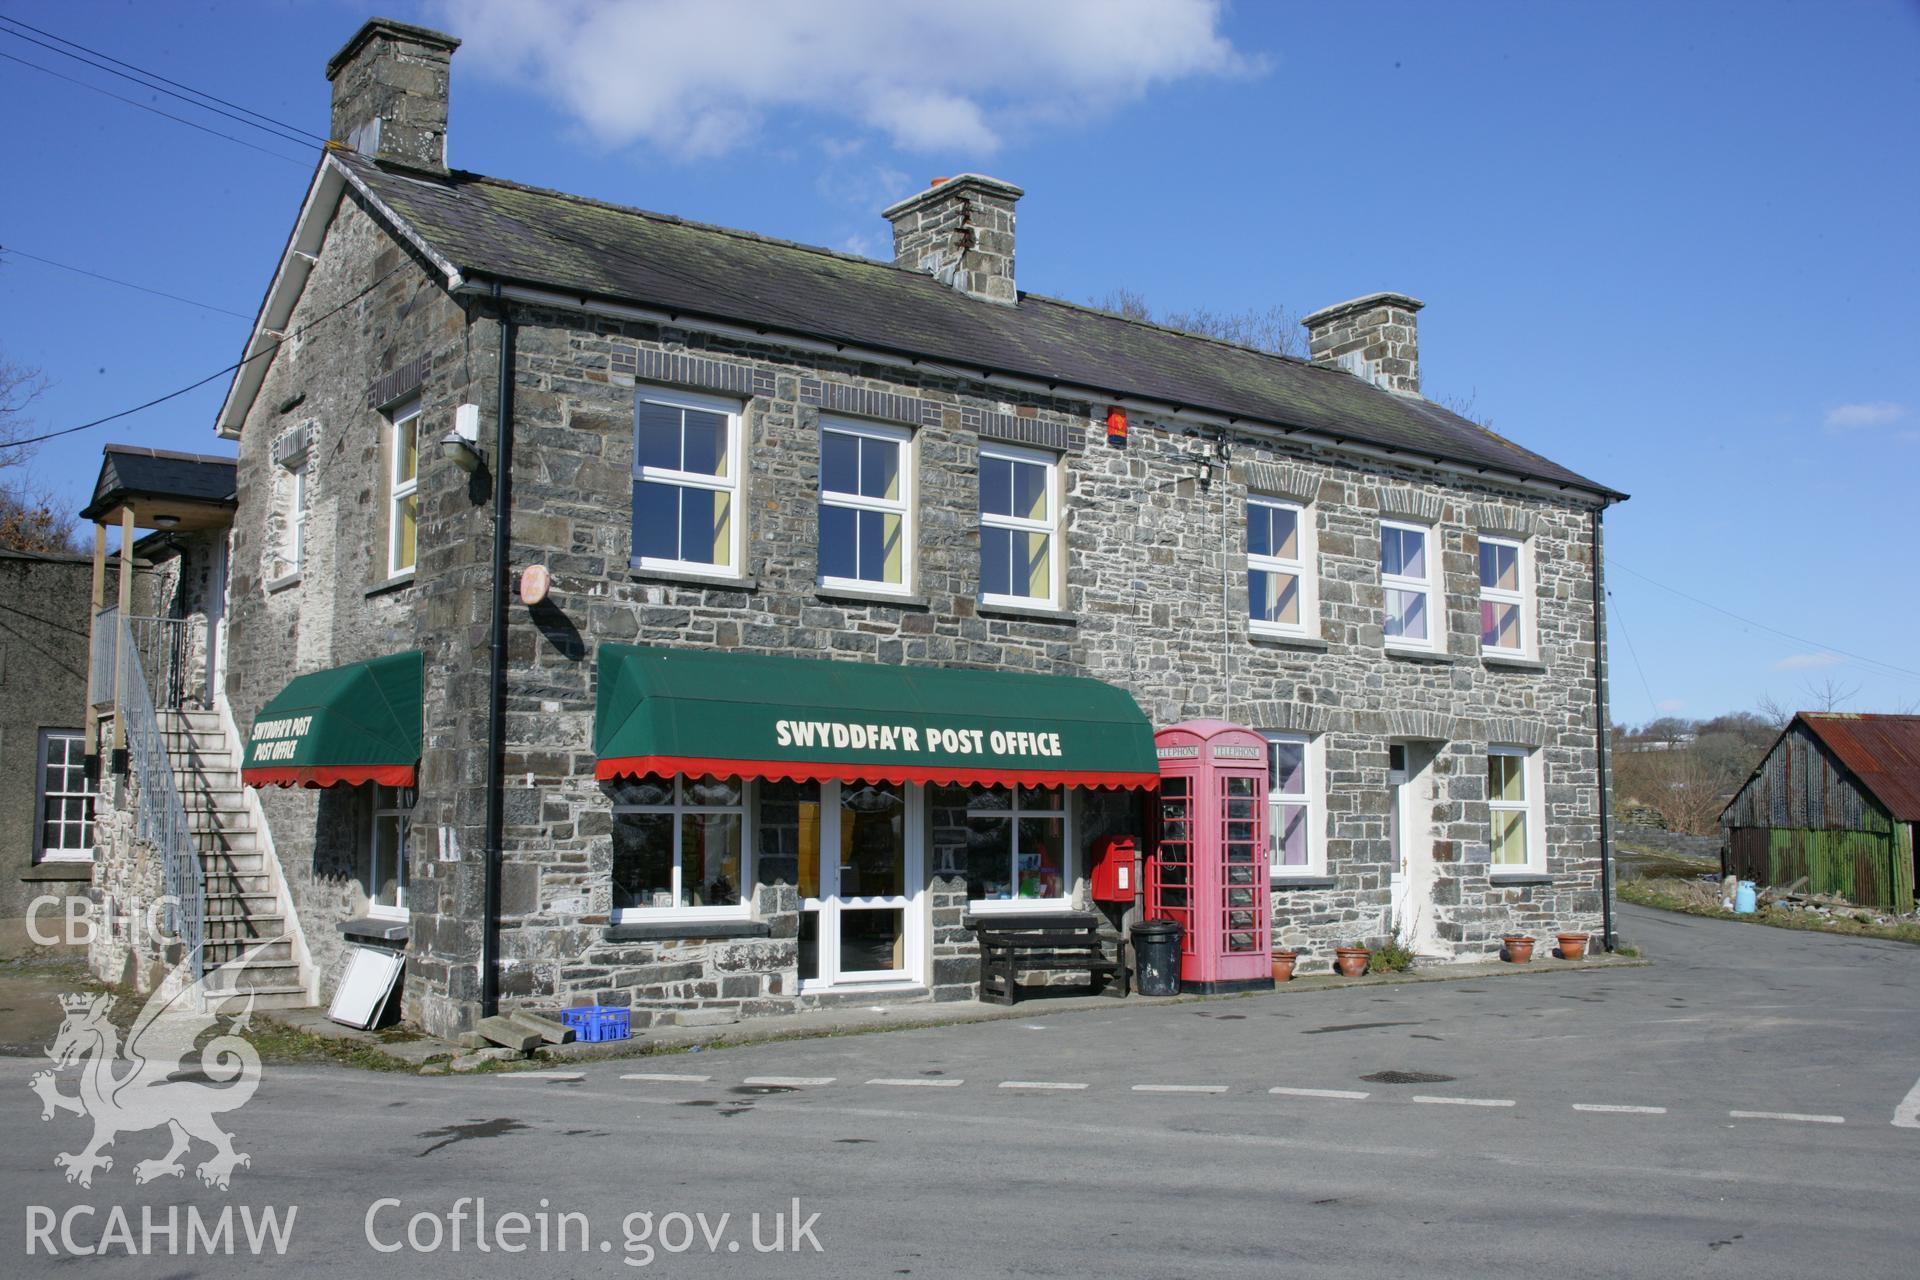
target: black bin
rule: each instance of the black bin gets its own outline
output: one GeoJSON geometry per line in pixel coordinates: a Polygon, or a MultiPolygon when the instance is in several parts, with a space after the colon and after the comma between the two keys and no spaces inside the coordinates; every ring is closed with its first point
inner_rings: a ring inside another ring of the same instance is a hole
{"type": "Polygon", "coordinates": [[[1171,996],[1179,994],[1182,926],[1178,921],[1161,919],[1139,920],[1132,926],[1131,933],[1138,992],[1146,996],[1171,996]]]}

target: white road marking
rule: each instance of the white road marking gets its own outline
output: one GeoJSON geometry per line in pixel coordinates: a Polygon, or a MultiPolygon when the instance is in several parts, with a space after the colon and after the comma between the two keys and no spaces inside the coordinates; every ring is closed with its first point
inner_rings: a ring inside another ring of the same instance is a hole
{"type": "Polygon", "coordinates": [[[1896,1109],[1891,1123],[1896,1127],[1920,1128],[1920,1081],[1916,1083],[1896,1109]]]}
{"type": "Polygon", "coordinates": [[[584,1074],[580,1072],[548,1071],[511,1072],[517,1079],[526,1080],[568,1082],[579,1081],[584,1078],[584,1074]]]}
{"type": "Polygon", "coordinates": [[[1845,1120],[1844,1116],[1800,1113],[1789,1113],[1731,1110],[1729,1116],[1736,1119],[1758,1119],[1813,1123],[1844,1124],[1845,1120]]]}
{"type": "Polygon", "coordinates": [[[663,1073],[629,1073],[620,1075],[621,1080],[672,1083],[705,1083],[712,1079],[711,1075],[663,1073]]]}
{"type": "Polygon", "coordinates": [[[824,1086],[834,1082],[835,1077],[807,1077],[762,1076],[744,1078],[743,1084],[749,1086],[797,1088],[824,1086]]]}
{"type": "Polygon", "coordinates": [[[1219,1094],[1228,1092],[1228,1086],[1220,1085],[1153,1084],[1137,1084],[1132,1086],[1133,1092],[1186,1093],[1219,1094]]]}
{"type": "Polygon", "coordinates": [[[1031,1081],[1002,1081],[998,1087],[1004,1089],[1061,1090],[1084,1090],[1089,1087],[1087,1083],[1031,1081]]]}
{"type": "Polygon", "coordinates": [[[868,1080],[864,1083],[871,1086],[910,1087],[957,1087],[963,1084],[965,1080],[958,1078],[878,1078],[868,1080]]]}
{"type": "Polygon", "coordinates": [[[1512,1107],[1516,1105],[1515,1100],[1503,1099],[1455,1097],[1448,1096],[1414,1095],[1411,1100],[1415,1103],[1488,1107],[1512,1107]]]}
{"type": "Polygon", "coordinates": [[[1268,1090],[1269,1094],[1315,1098],[1350,1100],[1363,1100],[1371,1096],[1368,1092],[1344,1090],[1284,1087],[1273,1087],[1268,1090]]]}
{"type": "Polygon", "coordinates": [[[1667,1115],[1667,1107],[1614,1104],[1572,1104],[1572,1110],[1584,1112],[1659,1115],[1667,1115]]]}

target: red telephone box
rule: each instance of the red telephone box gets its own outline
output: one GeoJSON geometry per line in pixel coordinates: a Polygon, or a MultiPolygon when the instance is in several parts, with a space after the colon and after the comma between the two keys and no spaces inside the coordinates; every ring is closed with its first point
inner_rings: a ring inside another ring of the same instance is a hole
{"type": "Polygon", "coordinates": [[[1160,771],[1155,846],[1146,874],[1146,916],[1176,920],[1182,925],[1182,990],[1210,993],[1271,989],[1271,914],[1266,829],[1267,743],[1259,733],[1223,721],[1199,719],[1160,730],[1155,736],[1160,771]]]}

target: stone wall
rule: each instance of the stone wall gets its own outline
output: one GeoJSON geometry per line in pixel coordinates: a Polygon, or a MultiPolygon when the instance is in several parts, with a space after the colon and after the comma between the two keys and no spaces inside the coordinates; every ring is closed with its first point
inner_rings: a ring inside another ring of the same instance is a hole
{"type": "MultiPolygon", "coordinates": [[[[458,680],[429,679],[428,749],[415,810],[411,895],[414,911],[404,1003],[408,1018],[446,1026],[435,1001],[476,999],[482,865],[459,851],[480,849],[475,805],[468,801],[462,837],[443,861],[438,827],[454,818],[457,744],[484,743],[484,718],[447,708],[486,680],[485,596],[470,579],[483,575],[489,521],[484,492],[432,446],[452,425],[455,405],[480,398],[493,366],[493,325],[475,321],[381,230],[349,194],[340,206],[287,331],[293,335],[275,357],[242,430],[229,602],[228,698],[243,733],[262,705],[298,674],[414,649],[427,649],[437,672],[459,671],[458,680]],[[390,425],[383,409],[417,394],[422,400],[417,573],[394,580],[386,578],[390,425]],[[296,443],[306,448],[305,550],[299,574],[286,574],[288,467],[296,443]]],[[[365,911],[366,896],[355,875],[356,842],[364,840],[366,789],[331,788],[321,792],[267,788],[261,796],[279,863],[328,999],[346,953],[336,925],[365,911]]]]}
{"type": "MultiPolygon", "coordinates": [[[[85,864],[38,861],[40,733],[45,729],[82,729],[84,725],[87,680],[91,557],[0,551],[0,851],[0,958],[37,950],[27,935],[26,914],[35,898],[84,898],[91,869],[85,864]]],[[[40,934],[58,933],[62,907],[39,913],[40,934]]]]}

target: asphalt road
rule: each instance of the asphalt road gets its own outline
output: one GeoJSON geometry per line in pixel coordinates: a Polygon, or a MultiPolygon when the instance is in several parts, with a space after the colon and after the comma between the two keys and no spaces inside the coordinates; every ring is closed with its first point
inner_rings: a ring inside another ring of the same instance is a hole
{"type": "Polygon", "coordinates": [[[257,1097],[225,1120],[252,1161],[222,1194],[185,1177],[135,1186],[132,1165],[165,1149],[163,1133],[126,1134],[90,1190],[65,1183],[52,1158],[83,1143],[88,1126],[69,1114],[43,1124],[26,1084],[33,1060],[1,1059],[0,1179],[13,1210],[7,1275],[222,1276],[264,1273],[616,1276],[639,1270],[697,1276],[1519,1276],[1914,1276],[1920,1252],[1920,1129],[1893,1123],[1920,1106],[1920,948],[1625,910],[1623,931],[1657,960],[1646,968],[1275,995],[1166,1007],[1135,999],[1106,1010],[989,1023],[594,1064],[542,1077],[412,1078],[269,1066],[257,1097]],[[158,1256],[130,1257],[112,1229],[118,1205],[138,1247],[142,1207],[163,1227],[170,1207],[214,1223],[222,1209],[298,1208],[282,1254],[248,1257],[242,1217],[235,1216],[236,1254],[208,1257],[154,1235],[158,1256]],[[489,1252],[476,1252],[474,1208],[454,1227],[461,1197],[483,1198],[489,1252]],[[105,1243],[110,1256],[71,1260],[72,1249],[105,1243]]]}

